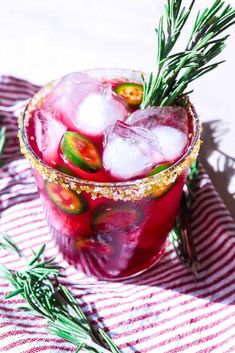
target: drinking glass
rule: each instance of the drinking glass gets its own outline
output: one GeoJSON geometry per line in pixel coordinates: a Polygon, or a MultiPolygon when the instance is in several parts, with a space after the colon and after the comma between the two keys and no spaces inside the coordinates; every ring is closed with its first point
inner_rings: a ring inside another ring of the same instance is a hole
{"type": "MultiPolygon", "coordinates": [[[[188,169],[197,157],[200,145],[200,123],[192,105],[188,102],[187,109],[191,130],[187,150],[179,160],[168,168],[157,174],[136,180],[121,182],[99,182],[84,180],[72,175],[68,175],[51,167],[40,158],[31,147],[26,127],[34,109],[43,106],[44,98],[56,84],[56,80],[45,86],[32,98],[19,121],[19,135],[22,153],[30,161],[51,233],[60,251],[68,262],[85,273],[103,279],[115,280],[134,276],[141,273],[157,263],[164,254],[168,234],[174,225],[188,169]],[[83,207],[83,212],[79,214],[67,212],[54,201],[60,201],[61,197],[69,200],[83,207]]],[[[141,72],[122,69],[96,69],[85,71],[90,75],[104,81],[125,81],[141,83],[141,72]]]]}

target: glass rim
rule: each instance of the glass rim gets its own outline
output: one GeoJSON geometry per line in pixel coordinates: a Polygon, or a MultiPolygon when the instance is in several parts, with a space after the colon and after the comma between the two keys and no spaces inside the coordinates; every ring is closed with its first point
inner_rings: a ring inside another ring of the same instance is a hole
{"type": "MultiPolygon", "coordinates": [[[[183,155],[173,164],[166,169],[157,174],[151,176],[147,176],[133,180],[127,181],[103,182],[84,179],[77,177],[70,176],[50,166],[37,155],[31,147],[27,137],[25,126],[30,118],[31,112],[36,108],[40,108],[43,104],[44,97],[47,95],[57,82],[57,80],[54,80],[41,88],[30,100],[19,118],[19,130],[18,134],[20,142],[21,151],[30,162],[33,168],[37,169],[44,179],[58,182],[77,191],[73,184],[79,184],[81,188],[86,189],[86,187],[99,189],[99,191],[103,188],[122,188],[135,187],[135,186],[158,182],[165,177],[171,182],[172,177],[171,176],[175,174],[175,179],[187,166],[188,168],[196,158],[198,154],[201,142],[200,138],[201,126],[200,120],[192,103],[188,100],[188,106],[186,110],[192,118],[193,124],[193,136],[189,146],[183,155]]],[[[95,69],[89,69],[80,72],[104,72],[104,74],[110,72],[119,72],[140,75],[142,71],[118,68],[99,68],[95,69]]],[[[124,74],[123,78],[127,79],[124,74]]]]}

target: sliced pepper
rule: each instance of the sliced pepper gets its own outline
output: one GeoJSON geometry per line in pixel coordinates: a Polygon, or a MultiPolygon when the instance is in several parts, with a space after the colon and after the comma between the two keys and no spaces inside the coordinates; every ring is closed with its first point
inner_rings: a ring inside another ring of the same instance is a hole
{"type": "Polygon", "coordinates": [[[80,193],[80,195],[79,195],[75,192],[69,189],[67,189],[56,183],[50,182],[46,182],[45,184],[45,188],[49,197],[54,204],[60,209],[66,213],[71,214],[77,215],[87,211],[88,207],[87,203],[80,193]]]}
{"type": "MultiPolygon", "coordinates": [[[[174,185],[176,181],[175,179],[175,181],[166,185],[160,189],[156,191],[151,194],[151,198],[158,199],[165,195],[174,185]]],[[[169,163],[162,163],[164,164],[160,164],[153,169],[148,175],[149,176],[151,176],[159,173],[165,170],[171,166],[173,164],[169,163]]]]}
{"type": "Polygon", "coordinates": [[[141,104],[143,97],[143,87],[142,85],[137,83],[128,82],[126,83],[122,83],[118,85],[114,88],[115,93],[122,97],[131,108],[135,108],[139,106],[141,104]]]}
{"type": "Polygon", "coordinates": [[[139,226],[143,219],[143,213],[140,207],[136,207],[132,204],[119,203],[115,202],[109,202],[101,205],[94,211],[93,216],[91,223],[93,229],[105,229],[107,226],[112,227],[115,229],[121,229],[124,231],[129,231],[133,229],[137,226],[139,226]]]}
{"type": "Polygon", "coordinates": [[[64,135],[61,144],[61,149],[65,158],[70,162],[81,169],[88,172],[92,173],[96,172],[102,168],[102,164],[100,156],[98,151],[95,145],[91,140],[77,132],[67,131],[64,135]]]}

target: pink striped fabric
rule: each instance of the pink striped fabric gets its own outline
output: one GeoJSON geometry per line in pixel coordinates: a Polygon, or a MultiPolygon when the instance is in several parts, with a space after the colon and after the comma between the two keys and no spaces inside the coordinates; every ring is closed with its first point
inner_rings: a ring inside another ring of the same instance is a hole
{"type": "MultiPolygon", "coordinates": [[[[66,277],[63,281],[73,292],[85,313],[94,325],[98,325],[108,332],[123,353],[135,352],[144,353],[215,352],[222,353],[235,352],[235,251],[234,247],[235,225],[205,172],[201,170],[197,185],[197,197],[193,207],[193,219],[192,226],[201,267],[200,275],[197,279],[180,263],[171,245],[158,265],[137,278],[115,283],[95,280],[77,272],[58,255],[58,260],[65,268],[66,277]]],[[[57,252],[51,239],[28,162],[20,155],[17,137],[17,121],[13,113],[1,110],[0,124],[7,127],[7,145],[2,158],[5,164],[0,170],[1,177],[0,186],[0,233],[6,232],[14,238],[26,255],[30,254],[30,248],[36,249],[43,243],[47,244],[46,254],[53,257],[57,252]]],[[[23,353],[43,352],[48,353],[75,351],[75,347],[61,339],[45,332],[46,323],[43,319],[34,317],[16,308],[23,301],[18,297],[5,301],[1,298],[12,289],[5,281],[0,283],[0,352],[23,353]]],[[[0,105],[8,107],[30,96],[39,88],[31,83],[12,77],[0,77],[0,105]]],[[[1,262],[13,269],[19,266],[19,260],[14,256],[1,251],[1,262]]]]}

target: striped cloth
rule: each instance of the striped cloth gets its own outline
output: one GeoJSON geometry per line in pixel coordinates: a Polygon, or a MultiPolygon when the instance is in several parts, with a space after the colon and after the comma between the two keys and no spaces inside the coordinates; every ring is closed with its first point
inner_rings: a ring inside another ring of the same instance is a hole
{"type": "MultiPolygon", "coordinates": [[[[224,353],[235,352],[235,251],[234,247],[235,225],[205,172],[201,170],[197,184],[197,197],[193,207],[193,217],[192,226],[201,267],[200,275],[197,279],[180,263],[172,247],[168,248],[165,255],[158,265],[137,278],[115,283],[97,280],[78,273],[58,255],[58,261],[64,266],[67,277],[63,281],[72,291],[93,325],[101,327],[110,335],[123,353],[146,353],[213,352],[224,353]]],[[[17,137],[17,121],[13,113],[5,112],[3,108],[0,112],[0,124],[7,127],[7,143],[3,157],[5,164],[0,170],[0,233],[6,232],[15,239],[26,256],[31,254],[30,248],[38,249],[41,244],[47,243],[46,255],[55,256],[57,251],[51,239],[28,162],[21,157],[17,137]]],[[[22,302],[19,296],[5,302],[2,297],[12,289],[6,282],[0,282],[0,352],[22,353],[51,352],[75,352],[75,346],[44,331],[46,325],[43,319],[34,317],[17,309],[22,302]]],[[[39,87],[19,79],[4,76],[0,78],[0,105],[8,107],[32,95],[39,87]]],[[[1,262],[11,268],[19,268],[19,260],[14,256],[1,251],[1,262]]]]}

